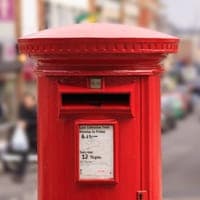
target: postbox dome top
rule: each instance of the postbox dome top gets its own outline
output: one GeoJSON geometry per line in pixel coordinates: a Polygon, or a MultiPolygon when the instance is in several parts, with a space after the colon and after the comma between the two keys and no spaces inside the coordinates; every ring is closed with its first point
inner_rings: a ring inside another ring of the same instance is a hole
{"type": "Polygon", "coordinates": [[[63,54],[92,53],[96,54],[101,53],[109,53],[113,54],[118,53],[172,53],[177,51],[178,42],[178,38],[169,35],[143,28],[126,25],[114,24],[105,24],[97,23],[95,24],[76,24],[64,27],[48,29],[23,37],[19,39],[19,46],[20,52],[33,56],[42,55],[55,54],[63,54]]]}

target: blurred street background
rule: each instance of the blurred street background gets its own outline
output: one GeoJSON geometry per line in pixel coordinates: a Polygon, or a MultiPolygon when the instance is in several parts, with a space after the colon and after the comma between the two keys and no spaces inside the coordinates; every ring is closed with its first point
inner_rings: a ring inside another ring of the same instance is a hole
{"type": "Polygon", "coordinates": [[[161,107],[163,167],[163,190],[164,200],[200,200],[200,147],[199,143],[200,139],[200,0],[72,0],[0,0],[0,200],[36,200],[37,174],[37,158],[35,145],[36,141],[35,131],[37,126],[36,119],[36,110],[37,104],[35,75],[32,70],[34,62],[18,52],[17,43],[17,38],[24,35],[33,33],[43,29],[77,23],[91,23],[100,22],[121,23],[146,27],[180,37],[181,41],[178,54],[168,57],[163,63],[166,73],[162,76],[161,91],[161,107]],[[27,128],[30,136],[28,137],[31,150],[25,155],[17,153],[10,148],[13,134],[18,126],[27,128]]]}

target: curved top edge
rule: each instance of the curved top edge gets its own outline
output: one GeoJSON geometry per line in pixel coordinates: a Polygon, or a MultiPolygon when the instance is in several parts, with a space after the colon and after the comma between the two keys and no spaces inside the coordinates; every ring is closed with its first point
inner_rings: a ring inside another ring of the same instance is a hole
{"type": "Polygon", "coordinates": [[[117,54],[121,53],[125,54],[129,53],[133,54],[140,53],[173,53],[177,51],[178,47],[178,43],[179,39],[175,37],[165,34],[147,29],[125,25],[115,24],[78,24],[65,27],[44,30],[34,34],[27,36],[22,37],[18,40],[19,42],[19,48],[20,52],[33,56],[55,55],[84,54],[117,54]]]}
{"type": "Polygon", "coordinates": [[[68,39],[75,38],[73,39],[80,38],[99,38],[106,39],[104,38],[113,39],[117,38],[142,39],[167,39],[178,40],[178,38],[170,35],[159,32],[144,28],[127,25],[116,24],[98,23],[89,23],[87,24],[78,24],[68,25],[68,26],[49,29],[43,30],[39,32],[30,35],[24,36],[19,39],[19,41],[37,39],[68,39]]]}

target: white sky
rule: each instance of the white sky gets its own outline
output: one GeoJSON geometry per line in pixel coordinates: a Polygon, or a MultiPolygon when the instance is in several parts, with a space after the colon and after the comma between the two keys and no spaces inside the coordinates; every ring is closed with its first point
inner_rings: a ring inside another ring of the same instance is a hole
{"type": "Polygon", "coordinates": [[[161,1],[165,6],[165,8],[163,10],[170,22],[179,28],[189,28],[200,29],[200,0],[161,0],[161,1]]]}

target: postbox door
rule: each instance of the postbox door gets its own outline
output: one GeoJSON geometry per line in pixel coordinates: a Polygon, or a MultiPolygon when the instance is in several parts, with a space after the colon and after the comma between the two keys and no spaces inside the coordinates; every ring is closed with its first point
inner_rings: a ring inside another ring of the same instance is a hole
{"type": "Polygon", "coordinates": [[[124,115],[120,113],[118,114],[113,111],[113,113],[103,113],[93,112],[89,110],[87,114],[76,114],[74,118],[66,117],[64,130],[65,130],[67,137],[65,143],[65,152],[67,152],[68,158],[64,164],[66,168],[65,171],[67,173],[66,188],[66,192],[69,199],[76,200],[89,200],[93,199],[100,200],[106,200],[110,199],[117,200],[132,200],[137,199],[137,193],[140,189],[141,174],[140,171],[140,128],[141,124],[140,117],[140,97],[139,82],[135,81],[130,87],[130,105],[133,112],[132,115],[124,115]],[[72,132],[66,130],[68,130],[75,130],[72,132]]]}

